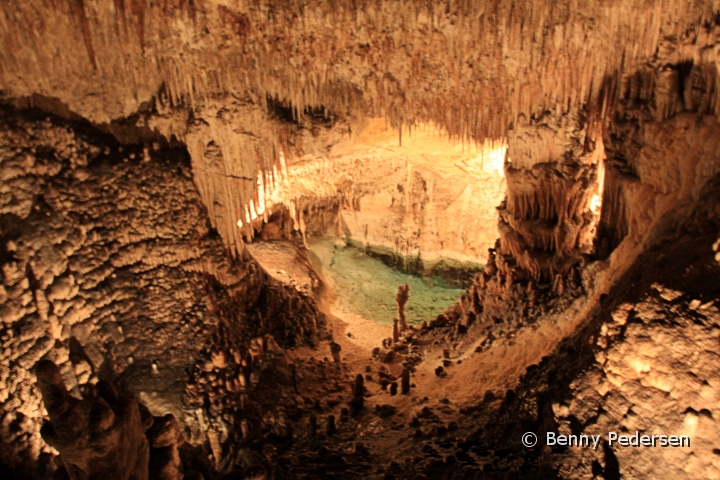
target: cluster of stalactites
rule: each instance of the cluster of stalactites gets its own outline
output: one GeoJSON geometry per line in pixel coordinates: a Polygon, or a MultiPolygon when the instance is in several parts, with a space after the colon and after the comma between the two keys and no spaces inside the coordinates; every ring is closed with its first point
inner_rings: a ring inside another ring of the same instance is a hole
{"type": "MultiPolygon", "coordinates": [[[[519,119],[589,110],[589,117],[604,118],[613,97],[607,78],[618,78],[655,54],[660,38],[700,38],[705,30],[702,26],[713,18],[712,6],[703,1],[631,0],[565,2],[525,0],[518,2],[452,0],[440,9],[431,2],[335,2],[328,0],[313,3],[240,0],[231,7],[205,2],[202,8],[184,0],[149,3],[145,0],[11,0],[0,4],[0,23],[5,33],[0,41],[0,89],[14,97],[38,93],[67,103],[70,110],[98,123],[131,115],[150,99],[162,116],[172,107],[186,107],[194,111],[215,101],[220,94],[234,98],[250,98],[257,107],[250,132],[261,132],[269,101],[289,105],[295,121],[320,105],[326,112],[385,117],[395,128],[427,122],[445,128],[451,138],[479,142],[489,138],[504,138],[519,119]]],[[[265,123],[271,132],[261,138],[242,137],[237,117],[222,121],[228,110],[220,107],[216,117],[204,117],[211,135],[193,135],[192,127],[185,137],[193,162],[193,172],[211,220],[232,252],[242,251],[243,239],[253,234],[247,224],[263,220],[268,197],[279,177],[276,173],[280,151],[293,156],[288,140],[288,122],[265,123]]],[[[682,99],[657,103],[662,115],[669,115],[681,103],[706,112],[717,103],[717,94],[697,96],[712,79],[713,69],[692,70],[682,99]]],[[[561,213],[561,206],[539,194],[513,197],[521,209],[561,213]]],[[[563,250],[564,238],[542,232],[533,245],[563,250]]],[[[549,161],[556,157],[551,136],[543,148],[549,161]]],[[[639,92],[650,89],[638,79],[639,92]]],[[[671,71],[665,83],[675,81],[671,71]]],[[[517,158],[517,166],[530,167],[517,158]]]]}
{"type": "Polygon", "coordinates": [[[518,276],[528,276],[536,281],[553,279],[558,274],[565,275],[580,255],[592,249],[597,215],[595,206],[600,188],[598,170],[602,164],[577,164],[566,162],[555,162],[535,165],[532,169],[517,169],[506,166],[507,194],[505,202],[499,208],[500,251],[504,254],[511,256],[515,263],[523,272],[518,276]]]}
{"type": "Polygon", "coordinates": [[[477,2],[451,1],[441,7],[427,1],[391,2],[260,2],[253,0],[234,2],[232,7],[205,2],[201,8],[184,0],[149,3],[145,0],[35,0],[30,2],[13,0],[0,4],[0,15],[5,31],[0,48],[0,87],[15,95],[39,93],[63,100],[84,116],[101,121],[128,115],[162,88],[161,101],[169,105],[196,106],[222,91],[237,94],[252,92],[258,99],[277,98],[293,106],[294,116],[302,116],[306,108],[321,105],[337,113],[357,109],[374,116],[385,116],[396,127],[422,121],[444,126],[453,137],[476,141],[502,137],[513,118],[552,110],[576,110],[598,96],[606,74],[630,67],[654,54],[660,37],[697,31],[689,27],[712,17],[712,6],[702,1],[639,0],[604,2],[567,2],[526,0],[513,3],[496,0],[477,2]],[[108,96],[97,106],[86,101],[88,93],[108,96]]]}
{"type": "Polygon", "coordinates": [[[598,229],[601,242],[599,246],[601,250],[601,256],[605,256],[621,242],[624,237],[628,234],[629,226],[624,193],[623,188],[626,182],[623,177],[629,177],[616,168],[608,168],[605,177],[605,184],[603,194],[603,209],[598,229]]]}
{"type": "MultiPolygon", "coordinates": [[[[200,191],[218,211],[211,217],[224,238],[234,240],[235,249],[231,249],[231,253],[241,253],[244,243],[252,243],[256,233],[263,231],[263,225],[269,222],[274,213],[279,213],[282,218],[283,231],[279,234],[289,237],[295,232],[306,242],[308,217],[319,213],[324,229],[328,227],[325,213],[340,208],[349,211],[359,210],[359,200],[372,185],[362,181],[363,172],[379,159],[369,156],[347,156],[335,159],[319,158],[294,164],[289,167],[281,150],[277,159],[268,170],[258,170],[253,182],[249,178],[237,178],[208,170],[206,166],[197,168],[196,175],[200,191]],[[225,206],[216,201],[217,197],[224,198],[231,204],[233,214],[227,219],[225,206]],[[340,189],[340,183],[347,183],[346,172],[357,172],[358,179],[340,189]]],[[[217,165],[224,168],[224,160],[217,165]]]]}
{"type": "Polygon", "coordinates": [[[634,120],[641,122],[666,120],[682,112],[693,112],[703,115],[716,115],[720,110],[720,93],[717,86],[719,73],[715,58],[696,64],[691,60],[686,60],[674,65],[666,65],[662,67],[644,66],[632,74],[621,78],[617,87],[615,116],[625,121],[634,120]]]}
{"type": "MultiPolygon", "coordinates": [[[[693,61],[685,60],[675,64],[649,65],[640,68],[632,74],[619,78],[614,88],[614,110],[606,137],[610,142],[607,146],[607,158],[602,191],[602,212],[598,227],[597,244],[599,256],[604,258],[614,250],[630,232],[629,200],[640,179],[651,182],[656,193],[667,194],[677,188],[678,176],[670,174],[659,164],[643,161],[642,146],[649,140],[645,136],[643,126],[653,122],[663,122],[685,112],[701,115],[717,115],[720,110],[720,90],[718,86],[719,74],[716,60],[707,58],[708,52],[702,52],[693,61]]],[[[690,56],[686,54],[678,53],[673,56],[679,60],[690,56]]]]}

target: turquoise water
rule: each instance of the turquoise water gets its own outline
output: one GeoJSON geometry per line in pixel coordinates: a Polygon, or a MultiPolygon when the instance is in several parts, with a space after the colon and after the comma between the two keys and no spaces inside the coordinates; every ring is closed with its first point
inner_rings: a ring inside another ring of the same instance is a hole
{"type": "Polygon", "coordinates": [[[349,246],[336,246],[334,237],[308,239],[309,256],[315,268],[334,291],[335,300],[334,309],[339,312],[357,315],[384,325],[392,325],[392,319],[397,316],[397,307],[395,302],[398,286],[406,284],[410,285],[410,294],[406,309],[406,316],[409,324],[421,324],[425,320],[430,321],[460,299],[465,290],[454,288],[448,288],[440,279],[424,278],[402,273],[367,255],[360,249],[349,246]]]}

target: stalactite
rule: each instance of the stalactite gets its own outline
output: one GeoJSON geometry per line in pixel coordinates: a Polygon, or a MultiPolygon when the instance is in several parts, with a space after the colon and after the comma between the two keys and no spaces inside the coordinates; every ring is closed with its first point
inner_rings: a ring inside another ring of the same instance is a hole
{"type": "MultiPolygon", "coordinates": [[[[452,6],[463,23],[450,30],[445,13],[440,13],[429,22],[442,30],[447,41],[430,41],[423,50],[416,49],[407,68],[415,74],[390,84],[383,73],[371,73],[371,65],[383,65],[399,47],[397,18],[420,18],[417,31],[428,22],[419,2],[406,2],[391,15],[389,5],[374,7],[377,15],[362,15],[368,6],[362,2],[337,6],[328,1],[305,6],[302,15],[310,25],[321,26],[315,37],[325,39],[307,48],[294,48],[305,33],[279,11],[271,23],[252,2],[239,2],[231,8],[196,10],[183,6],[169,15],[164,7],[133,0],[126,9],[125,2],[113,0],[122,23],[129,9],[139,42],[124,42],[117,35],[127,29],[116,25],[118,17],[90,19],[88,28],[99,71],[105,79],[124,78],[119,73],[136,69],[142,73],[122,87],[129,91],[145,89],[140,82],[165,83],[170,87],[172,104],[209,97],[207,88],[229,92],[252,90],[289,101],[299,118],[308,106],[323,105],[332,111],[344,111],[360,102],[352,88],[341,87],[344,80],[333,59],[334,52],[356,50],[351,68],[361,72],[368,71],[366,92],[377,91],[364,100],[374,115],[387,114],[394,126],[432,120],[446,127],[453,137],[479,140],[502,137],[505,126],[519,115],[579,107],[598,95],[603,75],[653,55],[660,34],[683,33],[690,19],[711,18],[712,12],[698,2],[670,4],[670,8],[659,0],[650,4],[637,0],[609,5],[585,4],[582,17],[575,13],[563,17],[565,22],[557,24],[553,16],[554,3],[523,2],[513,14],[496,0],[470,5],[464,2],[452,6]],[[182,49],[183,36],[163,34],[164,49],[159,44],[160,32],[172,32],[173,22],[180,22],[190,31],[214,24],[239,41],[213,53],[188,49],[181,64],[167,54],[182,49]],[[421,55],[465,61],[444,63],[451,82],[437,90],[445,95],[428,94],[428,89],[418,88],[429,73],[411,66],[424,64],[416,58],[421,55]],[[532,70],[535,81],[527,82],[514,65],[503,59],[525,54],[530,63],[519,68],[532,70]],[[261,34],[256,25],[264,25],[280,39],[270,48],[264,43],[250,41],[261,34]],[[331,8],[350,22],[341,28],[314,19],[324,18],[331,8]],[[475,74],[493,69],[513,80],[498,85],[475,74]],[[484,14],[479,26],[473,12],[477,9],[497,9],[499,15],[491,20],[484,14]],[[369,48],[360,47],[374,32],[389,32],[369,48]],[[511,53],[481,49],[477,45],[491,45],[506,44],[511,53]],[[499,113],[488,110],[489,98],[509,106],[499,113]],[[590,37],[581,34],[588,21],[602,32],[590,37]],[[155,59],[143,61],[143,46],[151,46],[155,59]],[[349,20],[361,16],[368,22],[359,24],[349,20]],[[663,20],[672,18],[675,31],[663,20]],[[470,61],[483,69],[465,67],[470,61]],[[272,65],[289,65],[278,70],[272,65]]],[[[4,53],[2,79],[7,80],[11,71],[33,72],[39,84],[59,71],[87,72],[88,62],[75,57],[63,67],[53,66],[55,60],[36,37],[14,35],[3,40],[14,45],[17,54],[4,53]],[[39,56],[25,54],[33,49],[39,56]]],[[[63,15],[65,0],[54,10],[47,0],[48,21],[42,34],[67,31],[70,23],[63,15]]],[[[19,21],[32,29],[32,15],[15,0],[2,5],[5,12],[19,11],[19,21]]],[[[47,39],[47,45],[71,46],[68,42],[47,39]]],[[[94,7],[103,0],[82,0],[94,7]]],[[[82,34],[72,41],[84,43],[82,34]]],[[[275,8],[292,9],[289,3],[275,8]]]]}
{"type": "Polygon", "coordinates": [[[599,239],[607,241],[606,248],[610,251],[616,247],[628,233],[628,223],[625,200],[623,192],[623,182],[621,178],[624,175],[615,168],[610,167],[605,169],[605,186],[603,194],[602,207],[599,229],[599,239]]]}
{"type": "Polygon", "coordinates": [[[598,182],[598,171],[602,171],[601,155],[593,152],[597,145],[585,142],[586,135],[598,135],[592,122],[578,125],[574,116],[549,114],[540,119],[518,127],[509,140],[513,161],[504,168],[507,182],[507,201],[498,210],[500,217],[501,252],[515,259],[519,268],[535,281],[552,280],[557,273],[563,275],[570,271],[570,267],[591,244],[586,232],[591,231],[597,219],[591,200],[600,190],[602,182],[598,182]],[[559,137],[553,132],[565,132],[559,137]],[[515,145],[520,150],[512,150],[515,145]]]}
{"type": "MultiPolygon", "coordinates": [[[[702,32],[703,21],[714,19],[710,2],[667,2],[662,0],[585,3],[576,11],[562,2],[524,0],[510,8],[500,0],[478,2],[450,1],[447,10],[412,1],[401,4],[321,1],[302,7],[303,22],[294,22],[298,8],[292,2],[277,5],[271,21],[264,3],[242,0],[226,7],[201,9],[181,0],[147,4],[144,0],[36,0],[31,6],[20,0],[0,3],[0,89],[13,98],[37,93],[59,99],[81,115],[99,123],[137,113],[142,103],[153,100],[159,112],[178,106],[198,112],[211,105],[219,94],[249,101],[256,109],[224,120],[225,111],[202,117],[210,123],[205,130],[193,127],[176,137],[188,145],[198,186],[214,226],[234,253],[242,250],[243,236],[251,239],[254,215],[264,219],[274,194],[269,185],[290,181],[284,155],[293,155],[287,125],[267,122],[268,98],[290,107],[295,122],[303,119],[307,110],[321,106],[328,112],[350,112],[358,117],[384,116],[391,125],[411,129],[417,122],[432,123],[443,129],[452,140],[492,146],[514,140],[510,162],[515,170],[557,160],[557,139],[573,135],[573,125],[564,118],[582,110],[599,125],[586,127],[601,129],[616,96],[649,103],[659,119],[667,118],[682,108],[704,114],[718,113],[717,67],[710,61],[693,67],[683,86],[683,99],[674,94],[681,77],[672,69],[660,74],[647,67],[629,79],[623,75],[652,59],[662,38],[685,38],[699,44],[709,41],[702,32]],[[535,138],[519,145],[517,140],[533,118],[547,116],[549,112],[566,122],[536,131],[535,138]],[[238,134],[238,125],[252,126],[247,131],[268,131],[260,140],[238,134]],[[258,169],[273,172],[273,181],[262,176],[261,187],[255,184],[258,169]],[[213,140],[221,153],[206,159],[209,141],[213,140]],[[249,203],[250,220],[239,223],[249,203]],[[326,22],[330,11],[338,23],[326,22]]],[[[568,218],[579,219],[584,201],[579,195],[563,197],[564,185],[553,183],[532,190],[509,192],[507,208],[516,218],[563,222],[568,218]]],[[[570,234],[557,231],[553,241],[545,234],[529,242],[529,248],[571,250],[570,234]]],[[[505,163],[500,156],[479,159],[482,166],[505,163]]],[[[413,207],[408,197],[404,206],[409,214],[413,207]]],[[[176,132],[159,128],[169,139],[176,132]]],[[[409,170],[407,194],[412,191],[409,170]]]]}

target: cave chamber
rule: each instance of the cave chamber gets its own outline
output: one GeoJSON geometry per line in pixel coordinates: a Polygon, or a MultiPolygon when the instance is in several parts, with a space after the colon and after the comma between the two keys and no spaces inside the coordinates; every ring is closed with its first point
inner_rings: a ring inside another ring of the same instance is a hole
{"type": "Polygon", "coordinates": [[[0,4],[0,439],[0,477],[12,479],[111,480],[597,478],[720,478],[720,358],[717,353],[720,334],[720,4],[709,0],[507,1],[444,2],[217,0],[9,0],[0,4]]]}

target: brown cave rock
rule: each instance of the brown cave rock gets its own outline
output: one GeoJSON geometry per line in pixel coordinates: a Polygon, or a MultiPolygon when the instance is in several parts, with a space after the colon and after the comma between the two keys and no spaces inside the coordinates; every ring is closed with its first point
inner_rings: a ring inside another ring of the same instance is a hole
{"type": "Polygon", "coordinates": [[[423,2],[224,0],[7,0],[0,5],[0,411],[0,477],[12,479],[191,479],[664,478],[720,478],[718,455],[720,281],[720,6],[712,0],[551,0],[423,2]],[[692,446],[627,448],[608,442],[607,433],[686,436],[692,446]],[[545,444],[550,433],[604,437],[597,449],[545,444]],[[523,446],[524,433],[537,434],[537,445],[523,446]]]}

